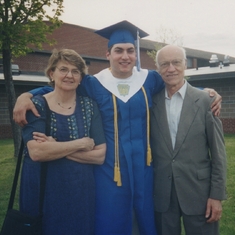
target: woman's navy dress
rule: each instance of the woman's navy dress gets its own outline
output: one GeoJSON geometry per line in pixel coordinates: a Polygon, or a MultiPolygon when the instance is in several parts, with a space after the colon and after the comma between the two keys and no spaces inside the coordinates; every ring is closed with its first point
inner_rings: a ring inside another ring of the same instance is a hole
{"type": "MultiPolygon", "coordinates": [[[[94,234],[95,197],[95,185],[93,171],[93,165],[89,164],[83,164],[63,158],[48,162],[46,185],[43,214],[43,235],[85,235],[94,234]]],[[[63,115],[50,111],[51,121],[50,119],[51,135],[58,141],[67,141],[89,136],[95,140],[96,145],[104,143],[105,139],[103,133],[101,119],[96,104],[86,97],[77,97],[77,102],[74,114],[70,115],[63,115]]],[[[25,149],[25,157],[22,171],[20,195],[20,207],[21,211],[34,215],[38,215],[39,192],[40,186],[40,163],[32,161],[28,154],[27,149],[25,149]]],[[[45,133],[46,107],[44,98],[41,96],[37,96],[32,99],[42,117],[39,118],[35,117],[30,110],[27,114],[28,125],[23,128],[23,138],[26,144],[32,137],[32,132],[35,131],[45,133]]]]}

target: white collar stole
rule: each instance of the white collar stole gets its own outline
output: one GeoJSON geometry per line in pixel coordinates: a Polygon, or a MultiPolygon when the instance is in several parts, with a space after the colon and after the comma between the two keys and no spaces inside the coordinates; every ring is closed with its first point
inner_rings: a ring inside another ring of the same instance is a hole
{"type": "Polygon", "coordinates": [[[109,68],[103,70],[97,74],[94,75],[104,87],[121,100],[126,103],[129,99],[139,91],[143,85],[146,79],[148,74],[148,70],[146,69],[141,69],[140,71],[136,71],[138,70],[134,66],[132,75],[128,78],[124,79],[115,78],[112,74],[109,68]]]}

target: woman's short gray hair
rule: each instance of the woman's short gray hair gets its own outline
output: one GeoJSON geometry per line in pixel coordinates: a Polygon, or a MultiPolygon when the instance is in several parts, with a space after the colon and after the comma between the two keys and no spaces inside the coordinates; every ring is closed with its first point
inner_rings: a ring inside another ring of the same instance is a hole
{"type": "Polygon", "coordinates": [[[50,83],[53,87],[54,86],[54,82],[51,80],[50,73],[51,71],[55,71],[57,65],[59,61],[64,61],[77,67],[78,70],[80,71],[82,78],[88,73],[88,70],[85,62],[79,54],[73,50],[69,49],[64,49],[58,50],[54,49],[51,56],[50,56],[47,67],[45,71],[46,76],[50,79],[50,83]]]}

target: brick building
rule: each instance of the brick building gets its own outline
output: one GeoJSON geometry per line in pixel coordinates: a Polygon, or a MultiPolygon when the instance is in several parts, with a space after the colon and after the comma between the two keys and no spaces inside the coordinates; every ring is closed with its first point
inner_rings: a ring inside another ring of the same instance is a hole
{"type": "MultiPolygon", "coordinates": [[[[78,52],[85,60],[89,68],[89,73],[94,74],[105,68],[109,66],[109,64],[106,58],[105,53],[106,53],[108,40],[94,33],[95,30],[76,25],[68,24],[64,23],[61,27],[55,30],[53,34],[48,37],[55,39],[56,43],[52,46],[47,45],[43,45],[43,50],[40,51],[36,49],[31,53],[25,56],[19,58],[15,58],[13,62],[14,64],[18,64],[20,69],[24,73],[42,73],[47,65],[47,62],[53,48],[61,49],[66,48],[72,49],[78,52]]],[[[186,48],[188,61],[188,68],[193,68],[198,67],[209,66],[209,62],[212,52],[208,52],[186,48]]],[[[155,69],[155,64],[153,60],[148,56],[146,52],[150,51],[155,49],[156,42],[151,40],[141,39],[140,42],[140,47],[141,67],[148,69],[155,69]]],[[[224,56],[223,54],[217,54],[219,60],[222,61],[224,56]]],[[[235,63],[235,58],[230,58],[230,63],[235,63]]]]}
{"type": "MultiPolygon", "coordinates": [[[[89,69],[89,74],[94,74],[109,66],[109,62],[106,58],[105,53],[107,49],[107,40],[94,33],[94,29],[87,28],[75,25],[63,23],[61,27],[55,30],[53,34],[49,36],[57,41],[53,46],[43,45],[43,50],[34,49],[33,52],[18,58],[14,58],[13,63],[18,65],[21,72],[21,75],[13,75],[16,93],[18,95],[24,92],[39,86],[47,85],[47,80],[44,75],[44,70],[46,66],[52,50],[55,48],[59,49],[66,48],[73,49],[79,53],[86,62],[89,69]]],[[[8,112],[3,75],[1,71],[1,60],[0,63],[0,138],[9,138],[12,136],[11,131],[8,112]]],[[[190,68],[196,68],[210,65],[209,61],[213,53],[198,50],[194,50],[189,48],[185,48],[187,52],[188,66],[190,68]]],[[[148,69],[155,69],[155,63],[147,54],[147,52],[155,49],[156,42],[151,40],[141,39],[140,42],[140,47],[141,67],[148,69]]],[[[227,96],[226,89],[221,90],[221,86],[225,83],[218,83],[213,80],[209,80],[205,78],[205,80],[195,81],[195,86],[211,87],[216,89],[223,97],[223,101],[224,103],[227,96]]],[[[223,103],[222,118],[226,118],[226,123],[229,123],[230,117],[225,117],[224,115],[225,108],[223,103]]],[[[225,55],[217,54],[219,61],[223,61],[225,55]]],[[[230,63],[235,63],[235,58],[230,58],[230,63]]],[[[234,127],[231,132],[235,133],[234,127]]],[[[235,87],[233,87],[233,91],[235,91],[235,87]]],[[[228,88],[233,86],[228,85],[228,88]]],[[[233,80],[230,78],[229,82],[233,80]]]]}
{"type": "Polygon", "coordinates": [[[196,87],[210,87],[215,89],[222,97],[222,107],[221,111],[220,118],[223,124],[223,128],[225,133],[235,133],[235,64],[231,64],[227,66],[219,65],[215,67],[203,67],[196,69],[190,69],[186,70],[185,74],[188,78],[188,82],[192,85],[196,87]]]}

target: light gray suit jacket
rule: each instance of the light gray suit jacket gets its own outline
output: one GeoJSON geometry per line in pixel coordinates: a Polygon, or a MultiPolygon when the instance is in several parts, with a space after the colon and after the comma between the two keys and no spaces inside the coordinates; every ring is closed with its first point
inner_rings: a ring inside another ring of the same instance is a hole
{"type": "Polygon", "coordinates": [[[173,150],[167,119],[165,104],[165,91],[164,89],[158,94],[153,97],[153,105],[151,109],[151,140],[154,169],[154,195],[155,211],[160,212],[164,212],[168,210],[170,202],[172,178],[173,178],[180,205],[184,213],[188,215],[195,215],[204,214],[206,210],[206,204],[209,197],[215,199],[222,200],[226,199],[226,194],[225,190],[226,184],[226,154],[225,150],[222,126],[219,118],[213,116],[210,106],[212,100],[207,93],[191,86],[190,84],[187,84],[186,94],[184,100],[179,123],[175,146],[173,150]]]}

